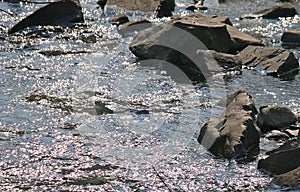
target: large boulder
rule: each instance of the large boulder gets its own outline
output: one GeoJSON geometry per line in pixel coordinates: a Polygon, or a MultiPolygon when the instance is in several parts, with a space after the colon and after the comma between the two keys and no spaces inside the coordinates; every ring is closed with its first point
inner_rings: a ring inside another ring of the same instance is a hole
{"type": "Polygon", "coordinates": [[[281,39],[283,46],[299,47],[300,45],[300,30],[295,30],[291,31],[285,31],[282,36],[281,39]]]}
{"type": "Polygon", "coordinates": [[[239,55],[242,58],[243,64],[252,67],[259,67],[267,72],[268,75],[273,75],[271,76],[279,77],[291,74],[292,73],[298,72],[299,65],[298,61],[293,53],[287,50],[280,48],[275,48],[256,46],[248,46],[240,52],[239,55]]]}
{"type": "Polygon", "coordinates": [[[269,107],[261,107],[259,113],[257,117],[257,124],[259,128],[260,128],[262,132],[267,132],[273,130],[283,130],[288,129],[291,125],[295,124],[298,120],[297,116],[292,112],[289,108],[281,106],[271,106],[269,107]]]}
{"type": "Polygon", "coordinates": [[[273,178],[272,183],[280,186],[289,187],[289,190],[295,189],[298,190],[300,189],[300,167],[299,167],[295,169],[286,173],[276,176],[273,178]]]}
{"type": "Polygon", "coordinates": [[[242,90],[241,90],[227,97],[227,107],[225,111],[219,119],[213,120],[207,123],[201,128],[200,133],[198,138],[198,142],[205,147],[214,155],[217,157],[222,157],[230,159],[234,158],[238,159],[248,157],[253,149],[257,149],[259,145],[260,135],[259,129],[255,126],[255,115],[257,112],[254,103],[249,94],[242,90]]]}
{"type": "MultiPolygon", "coordinates": [[[[161,65],[165,65],[169,62],[178,68],[191,80],[195,82],[202,82],[207,80],[214,74],[222,72],[239,70],[242,67],[237,58],[233,59],[233,57],[229,55],[222,55],[217,53],[213,54],[211,52],[203,51],[207,49],[199,39],[182,29],[168,25],[157,25],[139,32],[132,41],[129,47],[133,54],[137,56],[139,59],[146,60],[148,64],[152,61],[151,67],[160,63],[156,60],[167,61],[161,65]],[[214,57],[219,59],[219,61],[215,61],[214,57]],[[225,63],[227,59],[231,63],[225,63]]],[[[224,30],[227,28],[218,24],[215,30],[224,30]]],[[[228,36],[227,40],[229,40],[228,36]]]]}
{"type": "Polygon", "coordinates": [[[294,5],[290,3],[286,3],[278,5],[277,5],[270,8],[266,9],[243,16],[243,18],[247,18],[251,19],[255,18],[274,19],[276,19],[280,17],[292,17],[298,14],[294,5]]]}
{"type": "Polygon", "coordinates": [[[12,27],[8,32],[9,34],[14,33],[22,29],[33,26],[37,26],[42,25],[40,26],[51,25],[68,25],[77,22],[84,22],[84,16],[83,18],[82,8],[79,1],[77,0],[59,0],[51,3],[39,9],[12,27]]]}
{"type": "Polygon", "coordinates": [[[300,147],[298,143],[297,145],[297,141],[289,141],[279,148],[267,154],[270,154],[267,158],[259,160],[258,165],[258,169],[261,169],[268,172],[272,174],[283,174],[293,170],[294,169],[298,168],[300,165],[300,147]]]}
{"type": "Polygon", "coordinates": [[[211,49],[220,52],[228,53],[230,48],[231,39],[227,29],[226,24],[219,22],[220,21],[216,17],[212,18],[206,17],[199,14],[191,14],[193,15],[189,15],[180,17],[175,17],[171,20],[169,24],[184,30],[193,35],[198,39],[209,49],[211,49]]]}
{"type": "Polygon", "coordinates": [[[206,17],[202,15],[198,14],[193,14],[180,17],[175,17],[171,20],[169,24],[173,25],[189,32],[194,35],[199,39],[206,45],[208,49],[212,49],[219,52],[230,53],[235,53],[238,51],[240,51],[249,45],[257,45],[261,46],[264,45],[260,41],[249,35],[240,31],[237,29],[231,26],[232,25],[228,17],[220,16],[206,17]],[[225,25],[226,29],[223,29],[225,25]]]}

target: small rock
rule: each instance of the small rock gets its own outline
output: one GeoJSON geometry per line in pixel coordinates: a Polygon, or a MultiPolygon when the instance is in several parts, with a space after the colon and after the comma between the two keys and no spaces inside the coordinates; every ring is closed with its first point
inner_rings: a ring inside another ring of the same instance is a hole
{"type": "Polygon", "coordinates": [[[296,31],[296,30],[292,31],[285,31],[282,36],[281,38],[282,44],[283,46],[294,47],[299,47],[300,45],[300,30],[296,31]]]}
{"type": "Polygon", "coordinates": [[[114,25],[117,25],[118,26],[126,23],[129,22],[129,19],[126,14],[119,14],[121,15],[117,15],[112,18],[108,19],[110,20],[108,21],[114,25]]]}
{"type": "Polygon", "coordinates": [[[160,4],[157,8],[155,12],[155,18],[170,17],[174,14],[171,13],[174,11],[176,4],[175,5],[175,0],[161,0],[160,3],[160,4]]]}
{"type": "Polygon", "coordinates": [[[40,26],[53,25],[69,25],[73,23],[80,22],[84,22],[83,11],[82,13],[82,8],[79,1],[77,0],[59,0],[51,3],[39,9],[12,27],[8,32],[10,34],[14,33],[22,29],[33,26],[37,26],[42,25],[40,26]]]}
{"type": "Polygon", "coordinates": [[[299,65],[298,61],[293,53],[287,50],[280,48],[276,48],[256,46],[250,46],[252,45],[248,46],[239,53],[239,55],[242,59],[243,63],[243,65],[246,65],[250,67],[259,67],[266,71],[268,75],[274,76],[277,77],[281,77],[296,73],[298,72],[299,65]]]}
{"type": "Polygon", "coordinates": [[[267,132],[273,130],[284,130],[289,128],[289,127],[297,122],[297,118],[295,114],[288,108],[286,107],[277,106],[273,106],[271,107],[265,107],[261,109],[257,117],[257,124],[259,128],[260,128],[262,132],[267,132]]]}
{"type": "Polygon", "coordinates": [[[242,16],[242,18],[247,18],[251,19],[256,18],[261,18],[259,17],[266,19],[276,19],[280,17],[292,17],[298,14],[294,5],[290,3],[286,3],[278,5],[277,5],[270,8],[266,9],[256,12],[246,15],[242,16]]]}
{"type": "Polygon", "coordinates": [[[289,190],[296,189],[300,189],[300,167],[299,167],[295,169],[286,173],[276,176],[273,178],[272,183],[282,186],[289,187],[289,190]]]}
{"type": "Polygon", "coordinates": [[[221,66],[226,72],[229,71],[240,71],[242,68],[242,61],[240,57],[236,55],[234,55],[223,53],[218,52],[211,50],[208,52],[212,55],[217,62],[219,66],[221,66]]]}

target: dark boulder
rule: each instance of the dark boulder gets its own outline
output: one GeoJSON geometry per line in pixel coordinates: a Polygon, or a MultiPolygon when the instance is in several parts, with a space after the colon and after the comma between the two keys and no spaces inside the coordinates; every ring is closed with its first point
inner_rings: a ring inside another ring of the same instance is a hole
{"type": "Polygon", "coordinates": [[[280,77],[294,73],[298,72],[299,65],[298,61],[293,53],[287,50],[280,48],[276,48],[256,46],[248,46],[239,53],[239,55],[242,59],[244,65],[252,67],[259,67],[267,72],[268,75],[271,75],[276,77],[280,77]]]}
{"type": "Polygon", "coordinates": [[[175,0],[161,0],[161,1],[157,8],[155,12],[155,17],[158,18],[166,17],[170,17],[174,14],[171,13],[174,11],[176,4],[175,5],[175,0]]]}
{"type": "Polygon", "coordinates": [[[218,22],[211,18],[203,16],[199,14],[195,14],[193,15],[189,15],[181,17],[174,17],[169,24],[175,27],[177,27],[188,32],[189,33],[193,35],[198,39],[209,49],[215,50],[215,51],[227,53],[229,52],[230,44],[231,40],[225,24],[218,22]]]}
{"type": "Polygon", "coordinates": [[[121,15],[117,15],[112,18],[108,19],[110,20],[108,21],[114,25],[117,25],[118,26],[126,23],[129,22],[129,19],[126,14],[119,14],[121,15]]]}
{"type": "Polygon", "coordinates": [[[198,142],[205,147],[214,155],[217,157],[222,157],[230,159],[234,158],[238,159],[248,157],[253,149],[257,149],[259,145],[260,136],[260,132],[255,123],[255,113],[257,112],[254,103],[249,94],[242,90],[227,97],[227,107],[225,111],[219,119],[213,120],[207,123],[201,128],[200,133],[198,138],[198,142]]]}
{"type": "Polygon", "coordinates": [[[286,173],[279,175],[274,177],[271,183],[275,184],[280,186],[289,187],[289,190],[300,190],[300,167],[299,167],[295,169],[286,173]]]}
{"type": "Polygon", "coordinates": [[[208,49],[212,49],[219,52],[230,53],[235,53],[238,51],[240,51],[249,45],[263,45],[260,41],[249,35],[238,30],[230,25],[232,25],[228,17],[220,16],[206,17],[199,14],[194,14],[180,17],[175,17],[171,20],[169,24],[180,28],[189,32],[195,36],[200,40],[206,45],[208,49]]]}
{"type": "Polygon", "coordinates": [[[289,141],[287,143],[282,146],[278,149],[273,151],[274,152],[268,153],[271,155],[267,157],[267,158],[259,160],[258,165],[258,169],[261,169],[268,172],[272,174],[281,174],[286,173],[293,170],[294,169],[298,168],[300,165],[300,146],[294,140],[293,142],[289,141]]]}
{"type": "MultiPolygon", "coordinates": [[[[159,64],[158,60],[165,61],[172,64],[177,67],[192,81],[201,82],[205,81],[214,74],[222,72],[240,70],[241,66],[238,58],[227,54],[216,53],[203,51],[207,49],[199,39],[182,29],[168,25],[157,25],[139,32],[133,39],[129,47],[133,54],[137,56],[140,59],[147,60],[148,64],[152,61],[151,66],[159,64]]],[[[165,66],[166,62],[161,64],[165,66]]],[[[226,27],[222,29],[226,30],[226,27]]]]}
{"type": "Polygon", "coordinates": [[[298,14],[294,5],[289,3],[285,3],[283,4],[277,5],[270,8],[266,9],[243,16],[243,18],[247,18],[251,19],[255,18],[274,19],[276,19],[280,17],[292,17],[298,14]]]}
{"type": "Polygon", "coordinates": [[[281,39],[283,46],[294,47],[300,47],[300,30],[296,31],[296,30],[294,31],[285,31],[282,36],[281,39]]]}
{"type": "Polygon", "coordinates": [[[257,117],[257,124],[259,128],[260,128],[262,132],[267,132],[273,130],[283,130],[287,129],[298,121],[297,117],[289,108],[280,106],[273,106],[269,107],[265,107],[261,108],[257,117]]]}
{"type": "Polygon", "coordinates": [[[60,1],[55,1],[39,9],[12,27],[8,32],[9,34],[14,33],[22,29],[33,26],[37,26],[42,25],[40,26],[51,25],[69,25],[73,23],[80,22],[84,22],[84,19],[81,6],[79,1],[77,0],[58,0],[60,1]]]}

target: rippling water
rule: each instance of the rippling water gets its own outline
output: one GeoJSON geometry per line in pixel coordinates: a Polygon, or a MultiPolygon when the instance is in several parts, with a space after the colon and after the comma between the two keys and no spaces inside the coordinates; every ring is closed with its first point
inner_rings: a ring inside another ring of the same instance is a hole
{"type": "MultiPolygon", "coordinates": [[[[159,70],[138,65],[128,48],[132,36],[124,38],[119,35],[116,28],[107,22],[109,17],[126,11],[116,7],[108,7],[106,16],[101,16],[94,1],[81,1],[86,22],[72,28],[48,27],[39,29],[37,33],[27,31],[10,36],[6,34],[8,28],[42,5],[29,3],[15,4],[0,2],[1,8],[17,14],[17,18],[0,11],[2,23],[0,27],[0,150],[0,190],[64,190],[69,191],[86,190],[119,191],[165,191],[169,189],[177,191],[225,191],[232,190],[261,191],[273,188],[269,184],[271,177],[255,169],[257,161],[246,164],[238,164],[213,158],[196,140],[199,129],[215,112],[214,105],[219,95],[211,95],[207,87],[176,83],[172,78],[164,75],[159,70]]],[[[286,105],[296,112],[300,113],[299,82],[299,74],[292,80],[286,81],[267,76],[260,71],[244,70],[243,74],[225,82],[225,91],[230,93],[242,88],[247,90],[253,97],[257,105],[286,105]]],[[[292,18],[273,20],[239,20],[240,15],[275,5],[276,1],[264,1],[260,2],[244,1],[219,5],[214,1],[206,0],[207,4],[210,8],[204,15],[228,15],[236,27],[255,36],[260,39],[264,38],[273,46],[280,46],[280,36],[285,29],[299,29],[300,17],[296,16],[292,18]]],[[[186,0],[180,0],[174,14],[181,15],[189,13],[183,8],[191,2],[186,0]]],[[[126,12],[130,19],[146,18],[151,19],[152,13],[126,12]]],[[[270,141],[262,140],[262,152],[277,146],[270,141]]],[[[291,49],[299,59],[300,49],[291,49]]]]}

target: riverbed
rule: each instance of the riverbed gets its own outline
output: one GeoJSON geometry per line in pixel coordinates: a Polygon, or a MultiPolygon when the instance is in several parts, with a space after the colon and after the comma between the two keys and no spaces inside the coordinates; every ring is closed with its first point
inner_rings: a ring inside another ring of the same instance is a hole
{"type": "MultiPolygon", "coordinates": [[[[244,88],[252,96],[257,107],[265,105],[283,105],[289,107],[296,113],[300,113],[300,74],[287,80],[268,76],[262,71],[244,68],[242,74],[213,85],[196,85],[189,83],[178,83],[159,69],[139,65],[128,47],[134,35],[123,37],[118,32],[117,27],[108,22],[109,18],[120,13],[126,13],[130,20],[146,18],[156,23],[166,22],[151,18],[154,13],[143,13],[125,10],[115,6],[109,6],[103,16],[95,1],[85,0],[81,2],[86,23],[67,28],[59,27],[39,27],[33,32],[28,29],[12,35],[7,35],[7,30],[24,17],[43,5],[30,3],[16,3],[0,2],[1,9],[14,13],[14,17],[1,11],[0,41],[0,191],[28,190],[33,191],[78,191],[83,190],[106,191],[257,191],[275,190],[276,186],[270,185],[271,177],[267,174],[257,170],[257,161],[264,156],[264,152],[277,147],[278,143],[261,138],[261,153],[255,161],[243,164],[221,159],[216,159],[196,141],[200,129],[206,121],[223,111],[215,105],[222,96],[244,88]],[[209,87],[219,87],[223,92],[212,91],[209,87]]],[[[204,2],[209,9],[198,13],[206,15],[228,15],[235,27],[260,39],[265,39],[270,46],[281,47],[280,37],[283,31],[293,29],[300,30],[300,16],[275,20],[240,20],[241,15],[275,5],[277,1],[240,1],[223,4],[208,0],[204,2]]],[[[191,14],[184,8],[193,1],[178,0],[174,15],[191,14]]],[[[300,59],[300,48],[289,49],[300,59]]],[[[300,5],[296,9],[300,13],[300,5]]]]}

